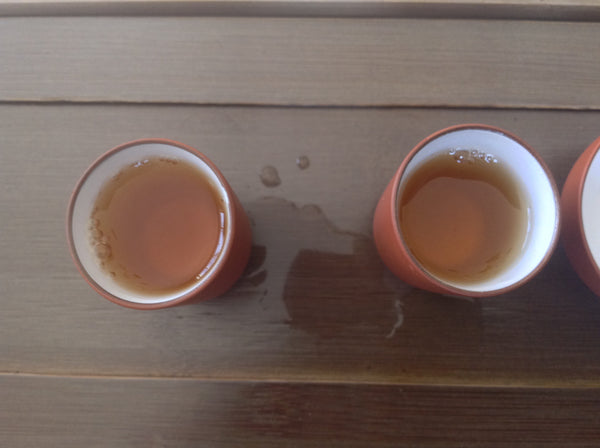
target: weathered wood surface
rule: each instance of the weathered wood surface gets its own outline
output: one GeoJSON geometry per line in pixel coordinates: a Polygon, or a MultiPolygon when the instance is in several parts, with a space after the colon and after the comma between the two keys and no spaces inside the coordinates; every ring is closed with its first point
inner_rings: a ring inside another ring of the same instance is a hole
{"type": "Polygon", "coordinates": [[[514,19],[588,21],[597,21],[600,17],[600,4],[595,0],[392,0],[380,1],[376,0],[0,0],[0,16],[33,16],[37,15],[54,16],[66,15],[163,16],[179,16],[202,15],[214,16],[303,17],[384,17],[457,18],[514,19]]]}
{"type": "Polygon", "coordinates": [[[600,434],[598,411],[600,392],[577,389],[536,389],[409,387],[382,385],[316,384],[147,379],[40,377],[0,377],[0,440],[4,446],[109,447],[265,447],[482,447],[588,447],[595,446],[600,434]],[[11,405],[9,412],[3,408],[7,403],[11,405]]]}
{"type": "Polygon", "coordinates": [[[210,104],[378,106],[441,106],[600,109],[600,25],[588,23],[476,20],[233,18],[129,18],[91,17],[45,18],[0,18],[0,101],[57,101],[152,102],[210,104]]]}

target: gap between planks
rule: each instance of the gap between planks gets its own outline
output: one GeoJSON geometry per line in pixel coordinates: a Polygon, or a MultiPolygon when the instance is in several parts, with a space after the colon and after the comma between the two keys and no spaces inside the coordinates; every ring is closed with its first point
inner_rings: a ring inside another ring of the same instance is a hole
{"type": "Polygon", "coordinates": [[[570,382],[566,381],[545,381],[538,383],[531,381],[508,381],[504,383],[494,382],[463,383],[459,381],[453,382],[442,382],[432,381],[426,382],[412,381],[408,378],[398,382],[383,380],[379,381],[354,379],[321,379],[305,377],[276,378],[262,377],[238,377],[194,376],[163,376],[121,375],[93,375],[89,374],[13,372],[0,372],[0,378],[36,378],[59,379],[102,380],[127,381],[177,381],[231,384],[272,384],[349,386],[348,385],[381,387],[440,388],[471,389],[522,390],[595,390],[600,389],[600,378],[595,381],[570,382]]]}
{"type": "Polygon", "coordinates": [[[99,100],[63,99],[18,99],[4,100],[0,99],[0,106],[69,106],[73,107],[84,106],[126,107],[131,106],[209,108],[237,108],[296,109],[334,110],[338,109],[355,110],[403,110],[408,109],[431,110],[485,110],[528,111],[532,112],[539,111],[595,112],[600,110],[600,106],[519,105],[513,104],[503,105],[491,104],[474,105],[464,104],[447,104],[431,105],[415,103],[397,104],[359,104],[355,105],[331,104],[262,103],[229,102],[221,103],[214,102],[144,101],[109,99],[99,100]]]}

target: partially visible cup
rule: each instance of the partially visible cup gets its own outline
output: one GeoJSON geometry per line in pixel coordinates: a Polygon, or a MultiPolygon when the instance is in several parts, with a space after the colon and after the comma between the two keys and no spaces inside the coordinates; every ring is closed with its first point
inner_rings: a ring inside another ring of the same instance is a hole
{"type": "Polygon", "coordinates": [[[573,267],[581,279],[591,291],[600,297],[600,209],[599,205],[600,191],[600,137],[588,146],[578,159],[572,168],[567,178],[562,191],[561,202],[563,229],[561,240],[568,258],[573,267]]]}
{"type": "Polygon", "coordinates": [[[374,239],[383,262],[396,276],[415,287],[446,295],[464,297],[487,297],[507,292],[525,283],[541,270],[554,250],[559,230],[559,200],[556,185],[549,170],[538,154],[516,136],[496,127],[478,124],[466,124],[446,128],[424,139],[406,156],[379,200],[374,216],[374,239]]]}
{"type": "Polygon", "coordinates": [[[80,273],[96,291],[112,302],[135,309],[157,309],[208,299],[222,294],[230,288],[243,272],[249,257],[251,245],[251,230],[248,218],[232,189],[220,171],[205,155],[182,143],[164,139],[143,139],[122,144],[104,154],[89,167],[78,182],[70,199],[67,214],[67,238],[72,257],[80,273]]]}

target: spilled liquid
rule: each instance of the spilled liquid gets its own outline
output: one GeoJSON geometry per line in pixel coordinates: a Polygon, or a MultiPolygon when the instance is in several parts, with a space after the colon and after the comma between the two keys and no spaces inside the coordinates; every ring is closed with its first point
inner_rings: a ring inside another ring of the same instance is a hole
{"type": "Polygon", "coordinates": [[[266,269],[263,268],[267,253],[265,246],[257,245],[252,245],[251,252],[248,263],[242,276],[242,283],[250,284],[254,287],[257,287],[263,284],[267,278],[268,273],[266,269]]]}
{"type": "Polygon", "coordinates": [[[310,165],[310,161],[308,157],[304,155],[302,155],[296,159],[296,164],[299,169],[303,170],[307,169],[310,165]]]}

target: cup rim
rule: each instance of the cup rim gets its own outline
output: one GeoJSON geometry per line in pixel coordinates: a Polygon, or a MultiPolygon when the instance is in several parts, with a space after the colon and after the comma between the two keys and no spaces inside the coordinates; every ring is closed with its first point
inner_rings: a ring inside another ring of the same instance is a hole
{"type": "Polygon", "coordinates": [[[600,279],[600,267],[596,261],[591,250],[586,234],[583,221],[583,192],[590,170],[593,161],[598,155],[600,151],[600,136],[589,145],[588,149],[591,149],[589,160],[584,166],[582,175],[578,176],[576,192],[576,220],[579,232],[581,236],[582,244],[585,254],[588,260],[588,264],[593,268],[596,277],[600,279]]]}
{"type": "Polygon", "coordinates": [[[91,163],[78,180],[69,199],[66,217],[66,234],[69,251],[78,271],[88,284],[98,293],[112,302],[125,307],[140,310],[150,310],[171,307],[191,299],[210,285],[210,278],[216,278],[223,270],[226,260],[230,257],[235,233],[236,209],[233,203],[233,191],[221,172],[211,160],[198,150],[188,145],[174,140],[163,138],[140,138],[120,144],[105,152],[98,157],[91,163]],[[229,199],[227,203],[227,211],[229,218],[229,223],[228,227],[229,237],[222,251],[222,255],[216,263],[207,280],[202,284],[172,299],[153,303],[147,303],[133,302],[114,295],[105,289],[92,278],[84,267],[76,251],[73,236],[73,213],[76,200],[83,186],[91,173],[95,171],[100,164],[117,153],[132,147],[148,144],[159,144],[173,146],[189,152],[200,159],[206,164],[215,175],[223,188],[225,196],[229,199]]]}
{"type": "Polygon", "coordinates": [[[396,241],[404,250],[411,261],[430,282],[445,291],[447,295],[452,295],[465,297],[487,297],[499,295],[520,287],[540,272],[548,262],[557,246],[561,223],[560,208],[560,197],[554,177],[545,162],[537,152],[521,138],[497,126],[477,123],[467,123],[447,127],[433,133],[422,140],[408,153],[395,173],[392,191],[391,211],[394,222],[394,237],[396,241]],[[429,143],[446,134],[464,130],[482,130],[501,134],[513,140],[529,152],[536,160],[543,170],[550,183],[555,206],[555,226],[551,241],[543,257],[533,270],[516,282],[501,288],[494,289],[487,291],[476,291],[454,286],[432,275],[414,256],[404,241],[400,229],[398,214],[398,194],[402,178],[408,165],[419,151],[429,143]]]}

